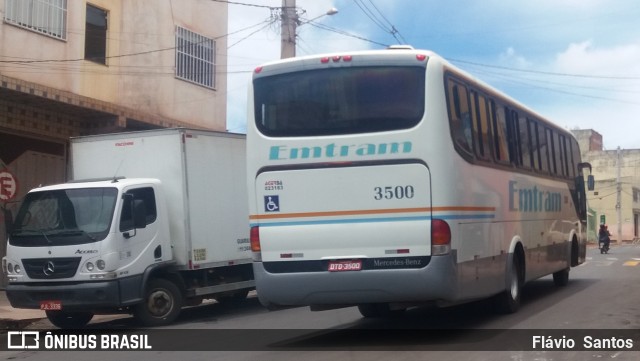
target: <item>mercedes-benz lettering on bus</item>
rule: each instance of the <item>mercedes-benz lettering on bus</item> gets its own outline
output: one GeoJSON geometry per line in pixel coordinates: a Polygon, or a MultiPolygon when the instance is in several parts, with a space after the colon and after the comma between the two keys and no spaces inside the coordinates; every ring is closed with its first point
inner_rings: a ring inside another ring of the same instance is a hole
{"type": "Polygon", "coordinates": [[[386,50],[304,57],[275,62],[256,68],[250,89],[248,132],[248,166],[251,238],[258,295],[264,306],[311,305],[313,310],[356,304],[364,316],[376,316],[414,304],[433,302],[444,305],[495,296],[496,305],[504,312],[513,312],[518,308],[521,288],[526,282],[551,274],[559,286],[568,283],[569,269],[585,260],[585,185],[582,170],[591,166],[580,162],[580,152],[574,136],[521,104],[462,71],[432,52],[403,49],[386,50]]]}

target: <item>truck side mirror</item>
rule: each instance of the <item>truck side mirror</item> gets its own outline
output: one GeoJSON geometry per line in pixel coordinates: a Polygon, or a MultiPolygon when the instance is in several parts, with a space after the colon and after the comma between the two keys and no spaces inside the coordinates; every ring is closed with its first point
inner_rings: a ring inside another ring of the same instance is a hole
{"type": "Polygon", "coordinates": [[[593,175],[589,175],[587,179],[587,186],[589,191],[593,191],[595,188],[595,180],[593,175]]]}

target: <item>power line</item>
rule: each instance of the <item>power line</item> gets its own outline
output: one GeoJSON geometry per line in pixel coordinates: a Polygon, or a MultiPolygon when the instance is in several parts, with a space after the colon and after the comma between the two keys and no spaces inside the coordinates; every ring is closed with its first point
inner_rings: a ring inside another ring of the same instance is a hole
{"type": "Polygon", "coordinates": [[[449,61],[458,63],[467,64],[484,67],[491,68],[527,73],[549,75],[555,76],[570,77],[585,78],[598,79],[621,80],[640,80],[640,76],[612,76],[594,75],[582,74],[562,73],[533,70],[494,65],[485,64],[457,59],[448,58],[449,61]]]}
{"type": "Polygon", "coordinates": [[[390,44],[386,44],[375,41],[364,37],[349,33],[345,31],[333,28],[323,24],[318,23],[314,21],[309,21],[308,24],[309,24],[320,29],[340,34],[341,35],[350,37],[354,38],[368,42],[386,47],[390,46],[388,45],[390,44]]]}
{"type": "Polygon", "coordinates": [[[395,27],[384,15],[375,5],[372,0],[367,0],[375,10],[378,15],[375,14],[363,0],[354,0],[356,4],[361,10],[373,23],[386,32],[390,33],[399,43],[406,43],[406,41],[395,27]],[[390,27],[385,26],[383,22],[386,22],[390,27]],[[382,18],[382,20],[379,19],[382,18]],[[402,38],[402,40],[399,39],[402,38]]]}
{"type": "Polygon", "coordinates": [[[273,9],[280,8],[278,7],[274,7],[270,6],[253,4],[237,2],[233,1],[221,0],[211,0],[211,1],[233,5],[240,5],[250,7],[264,8],[273,9]]]}

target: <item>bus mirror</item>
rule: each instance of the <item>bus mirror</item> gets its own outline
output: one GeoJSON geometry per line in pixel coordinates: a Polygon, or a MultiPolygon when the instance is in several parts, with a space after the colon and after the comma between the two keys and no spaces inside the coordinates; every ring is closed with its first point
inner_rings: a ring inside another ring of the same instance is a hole
{"type": "Polygon", "coordinates": [[[595,188],[595,180],[593,175],[589,175],[587,179],[587,186],[589,191],[593,191],[595,188]]]}

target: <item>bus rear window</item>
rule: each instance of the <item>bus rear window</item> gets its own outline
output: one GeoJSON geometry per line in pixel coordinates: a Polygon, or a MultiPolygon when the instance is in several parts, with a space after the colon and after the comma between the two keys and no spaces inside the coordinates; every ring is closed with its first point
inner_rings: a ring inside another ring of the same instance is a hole
{"type": "Polygon", "coordinates": [[[270,76],[254,79],[254,91],[255,117],[257,128],[265,135],[278,137],[332,135],[377,132],[410,128],[418,124],[424,113],[425,93],[425,67],[385,67],[340,68],[313,70],[270,76]]]}

